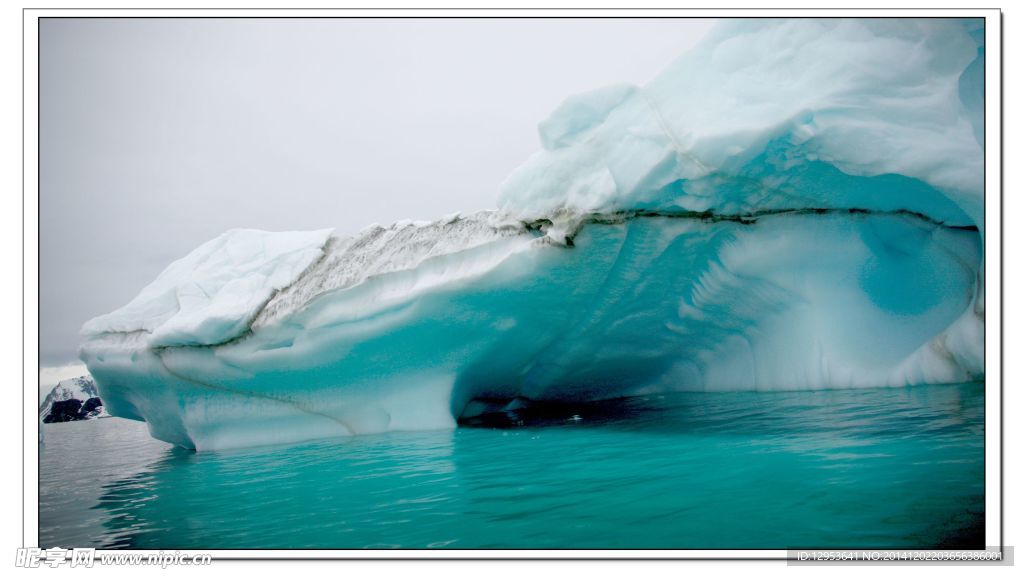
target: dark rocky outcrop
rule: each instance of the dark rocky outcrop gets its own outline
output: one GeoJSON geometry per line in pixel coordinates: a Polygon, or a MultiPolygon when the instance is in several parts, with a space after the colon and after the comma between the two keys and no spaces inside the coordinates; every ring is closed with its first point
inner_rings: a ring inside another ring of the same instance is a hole
{"type": "Polygon", "coordinates": [[[40,407],[40,419],[44,424],[93,419],[105,414],[102,401],[99,397],[95,383],[90,376],[82,376],[62,381],[48,394],[40,407]]]}

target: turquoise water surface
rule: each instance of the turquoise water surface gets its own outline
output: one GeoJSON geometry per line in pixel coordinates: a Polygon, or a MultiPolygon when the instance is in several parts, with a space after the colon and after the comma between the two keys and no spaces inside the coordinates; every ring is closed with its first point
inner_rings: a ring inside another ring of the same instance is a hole
{"type": "Polygon", "coordinates": [[[399,432],[310,443],[215,453],[193,453],[150,439],[143,424],[116,418],[46,425],[40,464],[40,546],[165,549],[294,548],[918,548],[982,546],[984,517],[983,383],[885,389],[775,393],[686,393],[627,400],[623,403],[508,423],[507,428],[472,428],[427,432],[399,432]]]}

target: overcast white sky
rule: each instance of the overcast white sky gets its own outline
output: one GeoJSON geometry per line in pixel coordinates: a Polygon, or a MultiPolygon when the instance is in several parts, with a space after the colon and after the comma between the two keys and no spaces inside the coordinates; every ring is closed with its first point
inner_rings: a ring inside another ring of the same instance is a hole
{"type": "Polygon", "coordinates": [[[492,208],[503,177],[539,147],[536,126],[565,96],[616,82],[643,83],[701,38],[714,22],[703,19],[43,19],[40,31],[40,135],[41,365],[60,365],[77,359],[78,330],[86,320],[127,303],[168,264],[229,227],[283,230],[334,227],[343,233],[404,218],[433,219],[447,213],[492,208]]]}

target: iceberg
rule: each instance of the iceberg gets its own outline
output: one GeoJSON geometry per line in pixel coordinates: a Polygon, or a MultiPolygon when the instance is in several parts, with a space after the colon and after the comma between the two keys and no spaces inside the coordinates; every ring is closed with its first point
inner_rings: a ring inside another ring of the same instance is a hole
{"type": "Polygon", "coordinates": [[[329,231],[301,232],[230,231],[174,263],[128,305],[84,325],[81,353],[111,415],[145,420],[153,437],[188,448],[207,450],[387,431],[443,428],[536,403],[578,403],[678,390],[804,390],[955,382],[984,378],[983,76],[984,32],[981,19],[766,19],[728,20],[646,86],[618,85],[571,97],[538,127],[542,148],[502,183],[496,210],[364,229],[351,237],[329,231]]]}

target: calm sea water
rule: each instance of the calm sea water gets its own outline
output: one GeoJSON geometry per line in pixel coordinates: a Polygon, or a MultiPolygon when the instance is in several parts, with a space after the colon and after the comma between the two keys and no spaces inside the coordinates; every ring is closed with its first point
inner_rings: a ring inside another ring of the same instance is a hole
{"type": "Polygon", "coordinates": [[[983,385],[971,384],[870,390],[781,393],[686,393],[632,400],[619,412],[586,411],[577,418],[548,417],[543,426],[384,434],[296,445],[215,453],[192,453],[152,440],[140,423],[115,418],[47,425],[41,450],[40,539],[41,546],[165,549],[192,548],[694,548],[972,547],[981,545],[984,518],[983,385]]]}

